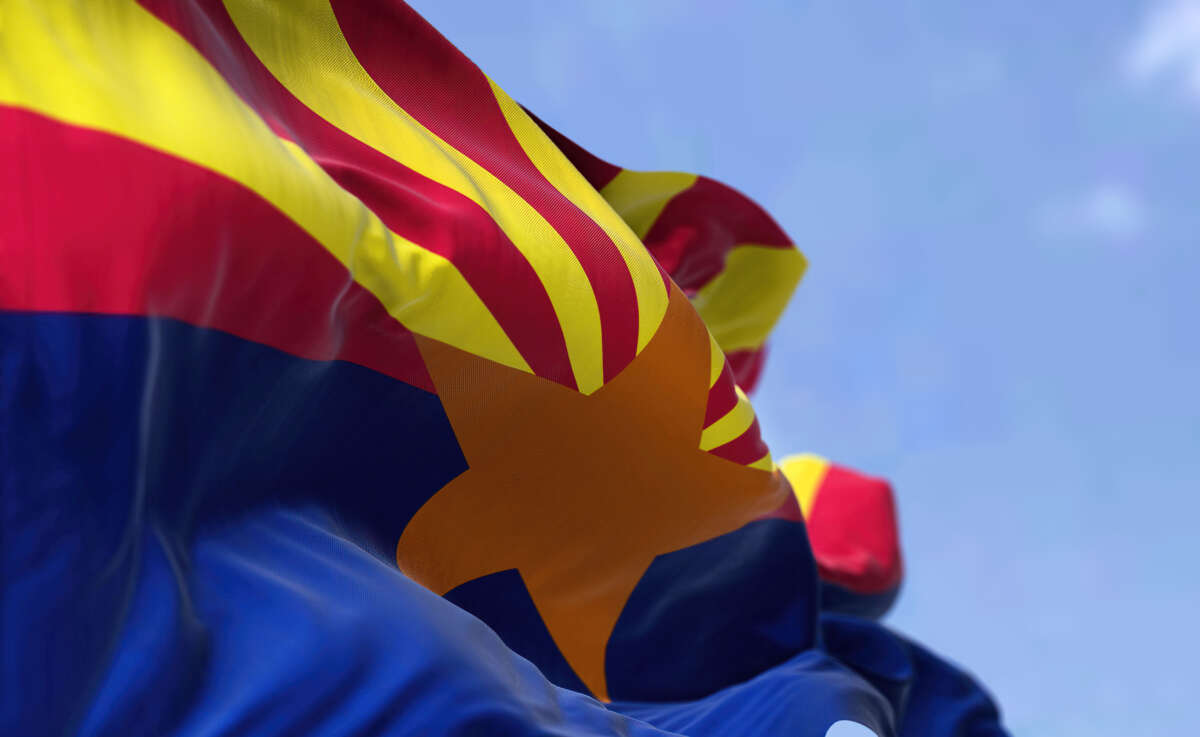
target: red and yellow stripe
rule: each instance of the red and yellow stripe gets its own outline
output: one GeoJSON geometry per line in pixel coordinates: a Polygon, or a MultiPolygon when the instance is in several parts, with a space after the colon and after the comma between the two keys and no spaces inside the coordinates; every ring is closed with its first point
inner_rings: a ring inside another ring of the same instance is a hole
{"type": "Polygon", "coordinates": [[[8,79],[3,103],[39,111],[58,120],[110,132],[175,155],[231,178],[262,196],[311,234],[408,328],[513,367],[537,373],[589,394],[622,369],[653,336],[666,309],[667,293],[657,266],[636,235],[523,111],[466,59],[443,59],[458,53],[403,4],[387,4],[390,14],[378,15],[357,3],[315,1],[274,6],[236,1],[183,6],[147,1],[156,16],[129,4],[45,8],[16,4],[8,21],[34,31],[5,40],[10,52],[52,85],[38,86],[8,79]],[[87,30],[121,41],[102,48],[88,38],[87,30]],[[93,73],[138,85],[99,85],[93,73]],[[433,74],[449,98],[421,83],[433,74]],[[379,32],[407,42],[374,43],[379,32]],[[431,316],[436,312],[461,315],[456,321],[431,316]],[[522,315],[511,295],[520,288],[522,315]],[[447,73],[462,84],[445,85],[447,73]],[[336,206],[314,206],[328,197],[336,206]]]}
{"type": "MultiPolygon", "coordinates": [[[[669,243],[699,201],[708,209],[714,191],[708,180],[688,175],[618,171],[599,193],[531,117],[403,4],[387,4],[390,14],[366,16],[362,4],[317,0],[274,7],[238,0],[182,5],[146,0],[143,5],[13,5],[9,21],[29,31],[5,37],[7,50],[46,85],[13,78],[2,81],[0,102],[136,142],[227,178],[263,199],[342,265],[356,289],[365,289],[401,327],[590,394],[622,369],[655,333],[668,299],[657,263],[639,239],[669,243]],[[421,80],[451,74],[453,93],[432,93],[421,80]],[[380,32],[408,43],[377,43],[380,32]]],[[[714,404],[724,411],[707,419],[701,446],[731,460],[770,467],[748,401],[719,376],[714,382],[714,404]]],[[[717,273],[691,296],[725,351],[756,343],[763,327],[729,330],[735,320],[720,317],[734,305],[723,284],[741,288],[762,259],[740,257],[760,250],[742,248],[727,259],[738,268],[717,273]]],[[[689,289],[699,283],[675,262],[659,247],[659,258],[689,289]]],[[[687,246],[692,256],[714,249],[709,239],[687,246]]],[[[783,236],[751,230],[776,245],[783,236]]]]}
{"type": "Polygon", "coordinates": [[[766,341],[806,268],[806,259],[772,218],[749,198],[734,189],[706,177],[674,172],[649,172],[621,169],[594,156],[542,122],[537,121],[577,168],[625,220],[670,277],[685,290],[725,354],[729,357],[738,385],[750,392],[761,370],[766,341]]]}
{"type": "Polygon", "coordinates": [[[732,461],[770,470],[772,462],[745,391],[751,391],[760,374],[768,338],[806,268],[805,258],[780,228],[761,208],[737,191],[705,177],[677,172],[647,172],[621,169],[594,156],[541,121],[536,121],[636,234],[672,280],[682,287],[709,329],[713,339],[713,375],[700,447],[732,461]]]}
{"type": "Polygon", "coordinates": [[[143,0],[143,4],[192,44],[232,85],[241,98],[258,111],[278,136],[296,142],[342,187],[363,201],[392,231],[450,260],[486,305],[534,372],[574,388],[574,380],[558,318],[532,267],[480,204],[369,147],[316,115],[278,82],[243,41],[220,0],[191,3],[143,0]]]}
{"type": "Polygon", "coordinates": [[[348,270],[311,235],[252,190],[209,169],[119,136],[67,124],[26,109],[0,107],[0,185],[6,195],[0,204],[0,308],[11,310],[161,316],[216,329],[305,358],[352,362],[432,392],[433,386],[410,332],[390,316],[378,298],[350,278],[348,270]]]}
{"type": "Polygon", "coordinates": [[[243,38],[277,79],[316,114],[358,140],[485,207],[500,228],[531,265],[557,313],[578,388],[588,394],[626,365],[654,332],[666,307],[666,293],[652,259],[615,215],[518,108],[465,59],[442,57],[458,54],[408,8],[396,3],[380,14],[359,4],[312,1],[270,10],[252,3],[225,3],[243,38]],[[432,94],[423,80],[438,78],[441,89],[454,90],[450,97],[432,94]],[[372,34],[389,34],[390,43],[373,43],[372,34]],[[295,17],[264,17],[284,12],[295,17]]]}
{"type": "Polygon", "coordinates": [[[23,64],[6,66],[7,74],[0,81],[0,104],[33,111],[66,123],[119,136],[212,171],[247,188],[289,218],[330,254],[405,327],[524,371],[530,368],[481,299],[449,260],[389,230],[373,212],[341,187],[301,148],[279,138],[189,43],[145,10],[130,3],[40,3],[19,1],[7,4],[5,21],[22,32],[3,34],[4,53],[23,64]]]}

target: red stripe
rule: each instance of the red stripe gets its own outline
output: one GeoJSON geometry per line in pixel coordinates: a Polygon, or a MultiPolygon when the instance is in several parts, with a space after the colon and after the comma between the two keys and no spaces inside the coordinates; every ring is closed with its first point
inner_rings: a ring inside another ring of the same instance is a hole
{"type": "Polygon", "coordinates": [[[353,362],[432,392],[433,387],[411,333],[387,313],[376,298],[352,280],[347,270],[306,232],[254,192],[204,168],[113,135],[72,126],[24,110],[0,107],[0,191],[5,192],[0,218],[0,309],[82,312],[170,317],[198,326],[218,329],[304,358],[353,362]]]}
{"type": "Polygon", "coordinates": [[[194,45],[243,97],[280,135],[296,142],[343,187],[363,201],[393,232],[452,261],[486,305],[535,373],[575,389],[576,385],[561,327],[551,302],[532,267],[483,208],[470,199],[389,158],[320,118],[279,83],[243,40],[221,2],[214,0],[183,4],[162,0],[142,0],[142,4],[194,45]]]}
{"type": "Polygon", "coordinates": [[[643,239],[648,249],[685,291],[693,294],[723,270],[727,253],[737,245],[748,244],[785,248],[793,246],[790,239],[765,211],[741,192],[706,177],[699,177],[693,186],[680,193],[670,200],[643,239]]]}
{"type": "Polygon", "coordinates": [[[734,351],[726,355],[727,359],[733,370],[733,375],[737,383],[746,393],[750,393],[756,386],[761,376],[766,360],[767,347],[765,344],[756,349],[746,349],[734,351]]]}
{"type": "Polygon", "coordinates": [[[604,230],[544,178],[525,153],[508,124],[486,78],[474,64],[406,4],[389,0],[332,0],[334,11],[347,42],[364,68],[378,85],[401,107],[446,142],[485,168],[545,217],[576,254],[594,290],[601,315],[604,370],[605,379],[611,379],[635,356],[638,331],[637,301],[632,279],[619,250],[604,230]]]}
{"type": "Polygon", "coordinates": [[[738,399],[735,391],[733,377],[728,361],[723,368],[716,382],[710,389],[708,396],[705,418],[703,424],[704,429],[708,427],[725,415],[735,407],[738,399]]]}
{"type": "Polygon", "coordinates": [[[728,460],[747,465],[756,461],[767,455],[768,449],[761,436],[758,420],[756,418],[748,429],[736,439],[709,451],[712,454],[728,460]]]}

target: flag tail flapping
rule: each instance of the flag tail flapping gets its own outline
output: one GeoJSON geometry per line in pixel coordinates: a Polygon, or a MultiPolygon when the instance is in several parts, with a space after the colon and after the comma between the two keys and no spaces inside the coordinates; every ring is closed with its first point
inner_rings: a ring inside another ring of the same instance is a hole
{"type": "Polygon", "coordinates": [[[678,172],[638,171],[623,169],[598,158],[533,115],[543,130],[636,234],[675,283],[687,294],[729,361],[735,383],[748,393],[755,388],[764,363],[767,340],[808,265],[804,255],[765,210],[737,190],[704,176],[678,172]]]}

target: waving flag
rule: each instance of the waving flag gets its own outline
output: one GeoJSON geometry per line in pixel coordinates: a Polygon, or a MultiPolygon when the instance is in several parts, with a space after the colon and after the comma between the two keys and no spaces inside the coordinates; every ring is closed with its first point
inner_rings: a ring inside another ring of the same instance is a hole
{"type": "Polygon", "coordinates": [[[524,110],[402,2],[341,0],[9,1],[0,6],[0,303],[3,513],[3,723],[20,735],[685,734],[1001,735],[994,706],[968,677],[874,622],[894,598],[902,574],[890,487],[811,455],[774,462],[749,402],[769,334],[806,266],[803,256],[767,214],[733,189],[694,174],[626,171],[592,156],[524,110]]]}

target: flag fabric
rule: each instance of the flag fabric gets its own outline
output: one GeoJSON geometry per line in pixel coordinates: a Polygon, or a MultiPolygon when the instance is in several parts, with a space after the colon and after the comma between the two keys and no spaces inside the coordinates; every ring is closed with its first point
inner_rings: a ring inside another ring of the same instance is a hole
{"type": "Polygon", "coordinates": [[[738,191],[699,175],[625,170],[593,156],[524,109],[399,0],[6,0],[0,6],[0,473],[3,482],[1,720],[11,735],[929,735],[1003,735],[993,702],[969,676],[878,623],[900,587],[901,561],[890,486],[814,456],[772,459],[748,396],[762,368],[767,338],[806,266],[800,251],[767,214],[738,191]]]}

